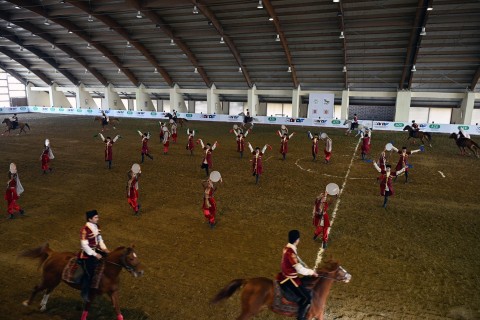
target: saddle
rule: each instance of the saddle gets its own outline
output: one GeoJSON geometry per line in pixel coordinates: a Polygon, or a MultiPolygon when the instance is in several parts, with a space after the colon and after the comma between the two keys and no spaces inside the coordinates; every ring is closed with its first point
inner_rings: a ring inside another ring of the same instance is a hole
{"type": "Polygon", "coordinates": [[[294,294],[288,291],[282,289],[278,282],[279,281],[274,280],[274,297],[273,302],[271,308],[272,311],[278,314],[290,317],[296,317],[298,313],[298,306],[296,302],[298,299],[294,294]]]}
{"type": "MultiPolygon", "coordinates": [[[[82,266],[78,262],[78,257],[74,257],[69,260],[62,273],[62,280],[68,283],[81,285],[81,284],[84,273],[82,266]]],[[[95,270],[94,276],[91,283],[90,287],[94,289],[99,289],[100,281],[102,277],[105,265],[103,259],[98,265],[95,270]]]]}

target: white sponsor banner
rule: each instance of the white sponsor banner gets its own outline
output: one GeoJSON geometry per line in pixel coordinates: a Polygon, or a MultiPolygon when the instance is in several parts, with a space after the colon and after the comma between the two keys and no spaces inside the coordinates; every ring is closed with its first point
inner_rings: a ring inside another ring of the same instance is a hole
{"type": "Polygon", "coordinates": [[[29,107],[25,106],[20,106],[22,107],[0,107],[0,114],[6,114],[21,113],[25,113],[29,112],[29,107]]]}
{"type": "Polygon", "coordinates": [[[308,112],[307,117],[317,119],[334,119],[334,94],[326,93],[310,93],[309,97],[308,112]]]}

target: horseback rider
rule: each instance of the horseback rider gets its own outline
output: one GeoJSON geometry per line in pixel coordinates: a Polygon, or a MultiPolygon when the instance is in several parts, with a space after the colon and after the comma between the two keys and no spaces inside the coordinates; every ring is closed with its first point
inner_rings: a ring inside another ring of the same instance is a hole
{"type": "Polygon", "coordinates": [[[106,114],[104,110],[100,111],[102,112],[102,125],[105,126],[109,124],[109,118],[106,114]]]}
{"type": "Polygon", "coordinates": [[[419,131],[419,128],[418,124],[414,121],[416,120],[412,120],[412,126],[411,126],[414,131],[419,131]]]}
{"type": "Polygon", "coordinates": [[[172,117],[175,123],[177,123],[178,114],[176,110],[173,110],[173,117],[172,117]]]}
{"type": "Polygon", "coordinates": [[[101,259],[109,253],[109,251],[106,246],[100,233],[100,229],[98,225],[99,216],[97,210],[86,211],[87,223],[82,228],[80,234],[80,239],[81,249],[82,249],[78,255],[78,261],[84,271],[84,274],[82,280],[82,285],[81,296],[85,302],[90,302],[89,296],[91,283],[93,279],[95,271],[101,259]]]}
{"type": "Polygon", "coordinates": [[[355,113],[352,121],[350,130],[353,131],[357,126],[358,128],[358,118],[356,113],[355,113]]]}
{"type": "Polygon", "coordinates": [[[10,118],[12,125],[12,129],[16,129],[18,126],[18,118],[16,113],[10,118]]]}
{"type": "Polygon", "coordinates": [[[246,124],[252,121],[252,119],[250,115],[249,109],[246,109],[246,113],[244,117],[244,124],[246,124]]]}
{"type": "Polygon", "coordinates": [[[282,288],[283,290],[293,293],[298,299],[297,303],[299,307],[298,311],[297,320],[306,320],[306,316],[308,312],[311,300],[311,292],[304,285],[298,275],[319,277],[315,270],[307,268],[304,263],[297,254],[297,247],[300,241],[300,232],[297,230],[290,230],[288,236],[288,244],[284,247],[281,264],[281,271],[277,276],[277,280],[282,288]]]}
{"type": "Polygon", "coordinates": [[[458,133],[457,135],[457,139],[464,138],[470,139],[470,135],[469,134],[465,132],[463,128],[460,128],[458,133]]]}

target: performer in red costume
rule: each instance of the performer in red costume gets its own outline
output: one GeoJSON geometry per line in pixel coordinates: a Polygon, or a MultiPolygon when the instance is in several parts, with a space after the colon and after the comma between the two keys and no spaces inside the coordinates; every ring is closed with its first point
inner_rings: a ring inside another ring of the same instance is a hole
{"type": "Polygon", "coordinates": [[[408,183],[409,169],[409,165],[408,160],[410,155],[421,151],[423,152],[424,150],[423,146],[421,146],[420,149],[408,151],[406,147],[402,147],[402,149],[400,152],[397,148],[393,147],[392,149],[400,155],[399,161],[398,162],[396,168],[395,168],[397,172],[403,168],[405,168],[405,183],[408,183]]]}
{"type": "Polygon", "coordinates": [[[171,136],[173,143],[177,143],[177,136],[178,138],[177,129],[177,125],[174,121],[172,124],[171,122],[171,129],[170,127],[171,136]]]}
{"type": "Polygon", "coordinates": [[[382,173],[380,184],[380,193],[383,197],[384,195],[384,200],[383,207],[386,208],[389,196],[393,196],[395,194],[394,193],[392,180],[394,176],[395,178],[404,172],[406,168],[404,167],[399,170],[392,172],[391,171],[391,167],[390,165],[386,165],[385,170],[381,169],[374,161],[374,166],[378,172],[382,173]]]}
{"type": "Polygon", "coordinates": [[[162,144],[163,142],[164,149],[163,151],[164,155],[167,155],[168,153],[170,141],[171,134],[167,126],[164,126],[163,129],[164,133],[163,134],[163,139],[162,144]]]}
{"type": "Polygon", "coordinates": [[[250,131],[247,130],[244,135],[243,132],[244,131],[233,129],[229,132],[233,132],[234,133],[236,137],[237,147],[237,152],[241,153],[240,154],[240,158],[243,158],[243,153],[245,149],[245,139],[250,131]]]}
{"type": "Polygon", "coordinates": [[[24,211],[17,202],[17,201],[24,190],[19,178],[16,167],[14,163],[10,164],[10,169],[8,173],[8,179],[7,186],[4,197],[7,202],[7,214],[9,215],[8,219],[14,219],[14,214],[17,212],[24,216],[24,211]]]}
{"type": "Polygon", "coordinates": [[[266,144],[260,152],[260,147],[256,147],[255,150],[253,148],[250,143],[249,141],[248,144],[249,149],[253,156],[252,163],[252,175],[256,177],[256,184],[258,184],[259,180],[260,177],[263,172],[263,169],[262,158],[266,151],[267,147],[271,150],[272,149],[270,145],[266,144]]]}
{"type": "Polygon", "coordinates": [[[283,160],[285,160],[288,152],[288,140],[292,138],[295,133],[294,131],[292,134],[288,135],[288,133],[284,133],[283,136],[280,130],[278,130],[277,133],[281,138],[280,151],[283,157],[283,160]]]}
{"type": "Polygon", "coordinates": [[[139,187],[138,186],[138,181],[141,174],[141,170],[137,173],[135,173],[131,170],[130,170],[127,175],[128,175],[128,180],[126,188],[127,190],[127,197],[128,203],[132,208],[134,211],[134,215],[139,215],[140,205],[138,202],[139,193],[138,192],[139,187]]]}
{"type": "Polygon", "coordinates": [[[305,287],[302,280],[301,280],[298,275],[318,277],[318,274],[313,270],[308,268],[298,255],[297,251],[297,247],[300,241],[300,232],[297,230],[291,230],[288,235],[288,243],[283,249],[281,264],[281,271],[277,276],[277,280],[282,288],[284,290],[293,293],[298,299],[297,303],[299,307],[297,318],[299,320],[307,320],[306,316],[308,312],[311,299],[311,291],[305,287]]]}
{"type": "Polygon", "coordinates": [[[99,225],[98,227],[99,216],[97,210],[86,211],[86,217],[87,221],[80,231],[80,240],[81,250],[78,255],[78,260],[84,271],[84,275],[82,279],[82,285],[81,296],[85,302],[90,302],[90,287],[94,276],[95,270],[101,259],[109,253],[109,251],[106,246],[101,235],[99,225]]]}
{"type": "Polygon", "coordinates": [[[331,138],[330,139],[326,133],[322,133],[320,137],[324,142],[325,140],[325,146],[324,150],[325,158],[325,162],[327,165],[330,161],[332,153],[333,142],[331,138]]]}
{"type": "Polygon", "coordinates": [[[153,158],[149,153],[148,142],[150,138],[150,133],[142,133],[141,131],[137,130],[142,139],[141,159],[141,163],[145,162],[144,161],[144,157],[145,155],[151,159],[152,161],[153,159],[153,158]]]}
{"type": "Polygon", "coordinates": [[[164,130],[165,124],[163,124],[160,120],[159,122],[160,126],[160,130],[159,135],[160,143],[164,142],[163,141],[164,130]]]}
{"type": "Polygon", "coordinates": [[[42,166],[43,174],[45,174],[52,171],[52,168],[49,167],[49,164],[50,160],[54,159],[53,151],[52,150],[50,146],[50,142],[49,139],[46,139],[44,149],[40,158],[42,166]]]}
{"type": "Polygon", "coordinates": [[[201,166],[202,169],[205,169],[207,178],[209,175],[209,170],[212,169],[213,165],[212,159],[212,155],[213,149],[214,151],[217,146],[217,141],[212,145],[208,142],[205,146],[204,144],[202,140],[203,139],[198,139],[197,144],[198,142],[201,144],[202,148],[204,151],[204,155],[201,166]]]}
{"type": "Polygon", "coordinates": [[[189,150],[191,154],[191,156],[193,156],[193,152],[195,144],[194,143],[195,130],[193,130],[187,129],[187,131],[188,141],[186,146],[186,150],[189,150]]]}
{"type": "MultiPolygon", "coordinates": [[[[217,223],[215,219],[217,210],[216,202],[214,197],[214,193],[217,189],[212,180],[209,178],[201,183],[204,189],[203,204],[202,208],[205,218],[209,224],[211,228],[215,227],[217,223]]],[[[222,182],[222,180],[219,181],[222,182]]]]}
{"type": "Polygon", "coordinates": [[[316,229],[315,230],[313,240],[316,240],[319,235],[322,234],[322,246],[325,250],[327,246],[330,224],[328,212],[328,208],[329,204],[328,205],[327,199],[328,193],[321,193],[315,200],[313,211],[313,224],[316,229]]]}
{"type": "Polygon", "coordinates": [[[107,162],[108,168],[109,169],[113,168],[112,167],[113,153],[113,145],[120,137],[120,135],[115,136],[112,141],[112,139],[108,136],[106,138],[101,134],[103,133],[99,133],[100,138],[105,144],[105,150],[104,154],[105,162],[107,162]]]}
{"type": "Polygon", "coordinates": [[[319,145],[319,138],[318,134],[311,135],[313,134],[309,131],[308,130],[307,134],[309,138],[312,142],[311,152],[312,152],[313,161],[315,161],[318,153],[319,145]]]}
{"type": "Polygon", "coordinates": [[[364,160],[366,159],[366,155],[368,155],[370,151],[371,141],[371,130],[367,128],[366,127],[364,131],[362,131],[361,136],[362,141],[361,152],[362,160],[364,160]]]}

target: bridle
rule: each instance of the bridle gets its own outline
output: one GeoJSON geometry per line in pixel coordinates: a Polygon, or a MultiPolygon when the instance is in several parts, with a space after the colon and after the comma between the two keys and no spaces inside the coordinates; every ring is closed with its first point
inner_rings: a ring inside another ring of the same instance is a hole
{"type": "Polygon", "coordinates": [[[124,268],[129,272],[135,274],[136,272],[134,267],[128,264],[127,265],[126,258],[128,251],[128,249],[125,250],[127,250],[122,256],[120,262],[121,260],[121,264],[116,263],[111,261],[105,260],[108,263],[124,268]]]}
{"type": "Polygon", "coordinates": [[[336,273],[339,269],[344,273],[343,279],[331,278],[333,277],[318,275],[318,278],[322,278],[332,280],[338,282],[346,282],[350,281],[349,278],[351,277],[349,273],[341,266],[340,265],[334,270],[326,273],[328,274],[332,273],[336,273]]]}

